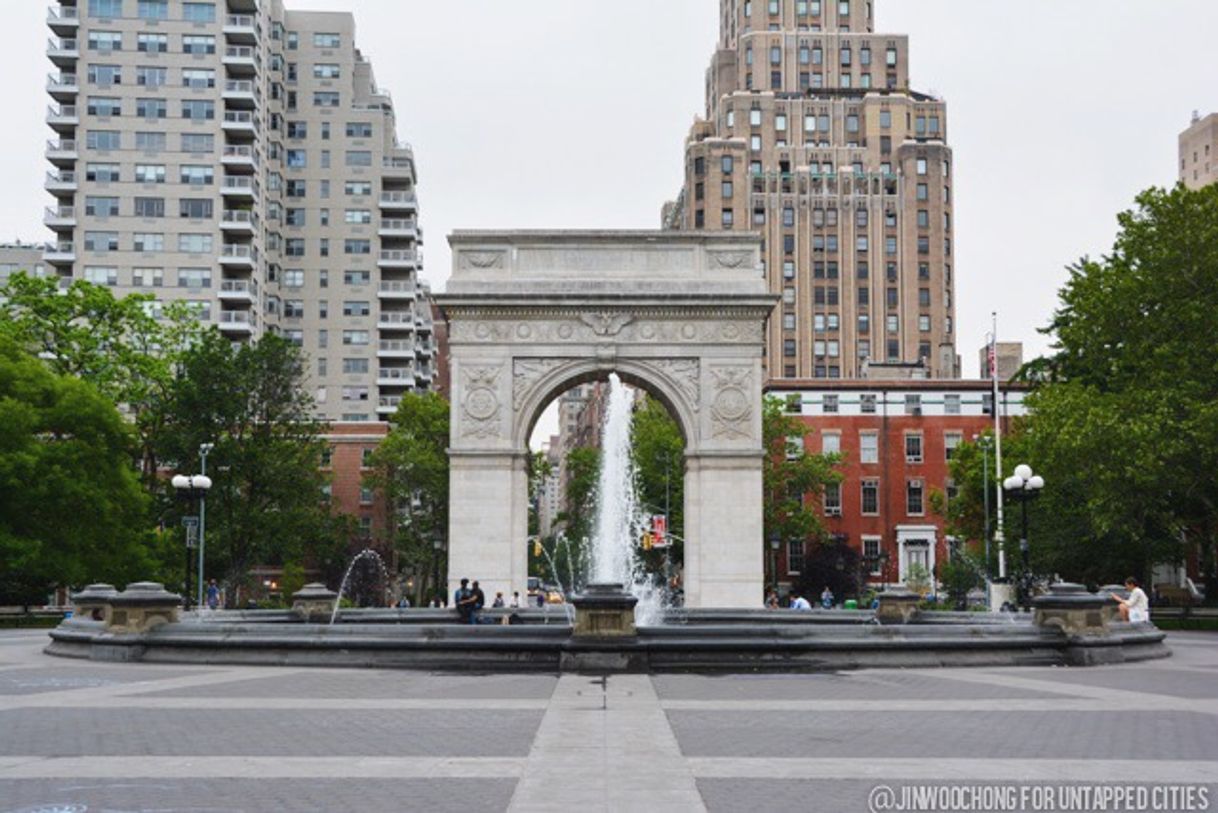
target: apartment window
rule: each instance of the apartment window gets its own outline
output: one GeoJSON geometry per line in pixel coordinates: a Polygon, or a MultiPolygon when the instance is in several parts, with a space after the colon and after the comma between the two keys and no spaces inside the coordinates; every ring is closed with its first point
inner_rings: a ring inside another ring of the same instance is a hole
{"type": "Polygon", "coordinates": [[[905,414],[916,416],[921,414],[921,394],[905,394],[905,414]]]}
{"type": "Polygon", "coordinates": [[[135,147],[137,151],[148,152],[150,153],[161,152],[167,149],[167,137],[166,133],[157,131],[138,131],[135,135],[135,147]]]}
{"type": "Polygon", "coordinates": [[[288,198],[304,198],[307,194],[307,185],[305,181],[301,180],[290,180],[286,182],[285,193],[288,198]]]}
{"type": "Polygon", "coordinates": [[[825,486],[824,491],[823,503],[826,516],[839,516],[842,514],[841,487],[841,483],[830,483],[825,486]]]}
{"type": "Polygon", "coordinates": [[[208,134],[182,134],[181,147],[183,152],[197,154],[213,153],[215,148],[214,135],[208,134]]]}
{"type": "Polygon", "coordinates": [[[164,198],[154,197],[136,197],[134,200],[134,216],[142,218],[163,218],[165,215],[165,203],[164,198]]]}
{"type": "Polygon", "coordinates": [[[183,48],[183,52],[188,54],[207,55],[216,53],[216,44],[215,37],[210,35],[184,35],[182,39],[183,48]]]}
{"type": "Polygon", "coordinates": [[[341,73],[339,64],[327,63],[316,63],[313,68],[313,74],[315,78],[324,80],[340,78],[341,73]]]}
{"type": "Polygon", "coordinates": [[[213,236],[209,234],[180,234],[178,240],[178,250],[183,253],[200,254],[208,254],[212,252],[213,248],[213,236]]]}
{"type": "Polygon", "coordinates": [[[796,327],[796,320],[794,314],[784,314],[783,319],[783,326],[784,330],[794,330],[796,327]]]}
{"type": "Polygon", "coordinates": [[[789,575],[799,575],[804,567],[804,544],[803,540],[797,539],[792,539],[788,541],[787,550],[787,570],[789,575]]]}
{"type": "Polygon", "coordinates": [[[178,272],[178,287],[193,289],[202,289],[211,287],[211,270],[204,268],[181,268],[178,272]]]}
{"type": "Polygon", "coordinates": [[[298,300],[292,299],[290,300],[285,300],[283,314],[285,318],[302,318],[305,314],[305,308],[303,300],[298,300]]]}
{"type": "Polygon", "coordinates": [[[306,224],[306,210],[302,208],[289,208],[285,210],[285,216],[284,220],[286,226],[301,227],[306,224]]]}
{"type": "Polygon", "coordinates": [[[87,41],[89,50],[105,52],[122,50],[122,34],[119,32],[94,30],[89,32],[87,41]]]}
{"type": "Polygon", "coordinates": [[[137,252],[150,253],[164,251],[164,233],[135,233],[133,236],[133,250],[137,252]]]}
{"type": "Polygon", "coordinates": [[[346,195],[354,197],[366,197],[372,195],[372,183],[364,181],[349,181],[345,183],[344,190],[346,195]]]}
{"type": "Polygon", "coordinates": [[[906,497],[907,501],[906,508],[907,515],[920,515],[924,514],[924,484],[922,480],[918,479],[907,480],[906,497]]]}
{"type": "Polygon", "coordinates": [[[215,21],[216,12],[214,3],[190,2],[185,2],[183,5],[183,14],[182,19],[186,21],[200,23],[209,23],[215,21]]]}
{"type": "Polygon", "coordinates": [[[90,149],[102,151],[116,150],[121,149],[121,135],[119,131],[99,130],[89,130],[86,134],[86,146],[90,149]]]}
{"type": "Polygon", "coordinates": [[[924,176],[928,174],[928,163],[926,158],[920,158],[922,157],[916,159],[916,174],[920,176],[924,176]]]}
{"type": "Polygon", "coordinates": [[[928,185],[924,183],[918,183],[916,189],[917,201],[926,201],[929,199],[928,192],[928,185]]]}
{"type": "Polygon", "coordinates": [[[159,87],[167,84],[168,71],[167,68],[156,66],[140,66],[136,68],[136,81],[138,86],[155,87],[159,87]]]}
{"type": "Polygon", "coordinates": [[[90,64],[88,68],[87,75],[88,81],[99,86],[109,86],[121,84],[121,70],[120,66],[114,65],[90,64]]]}
{"type": "Polygon", "coordinates": [[[796,342],[792,339],[784,340],[784,357],[792,358],[796,356],[796,342]]]}
{"type": "Polygon", "coordinates": [[[117,268],[111,267],[87,266],[84,269],[84,279],[89,282],[98,285],[114,286],[117,285],[117,268]]]}
{"type": "Polygon", "coordinates": [[[348,167],[370,167],[372,164],[372,155],[371,151],[353,150],[346,152],[345,160],[348,167]]]}
{"type": "Polygon", "coordinates": [[[299,169],[307,167],[307,151],[302,149],[290,149],[286,151],[286,166],[290,169],[299,169]]]}
{"type": "Polygon", "coordinates": [[[857,304],[861,306],[865,306],[869,304],[869,289],[865,287],[859,287],[857,290],[857,304]]]}
{"type": "Polygon", "coordinates": [[[876,413],[877,407],[877,398],[875,394],[862,394],[860,397],[860,411],[864,414],[872,414],[876,413]]]}
{"type": "Polygon", "coordinates": [[[930,289],[926,288],[919,288],[919,307],[927,308],[931,306],[931,296],[930,289]]]}
{"type": "Polygon", "coordinates": [[[904,436],[905,454],[906,463],[919,463],[923,462],[923,438],[921,434],[915,433],[909,433],[904,436]]]}
{"type": "Polygon", "coordinates": [[[878,576],[882,575],[882,567],[880,558],[881,544],[881,537],[863,537],[863,561],[869,565],[868,573],[872,576],[878,576]]]}
{"type": "Polygon", "coordinates": [[[215,104],[213,101],[201,100],[187,100],[182,102],[181,115],[183,119],[200,120],[211,120],[215,118],[215,104]]]}
{"type": "Polygon", "coordinates": [[[167,20],[169,15],[168,0],[138,0],[137,9],[137,15],[140,19],[151,20],[167,20]]]}
{"type": "Polygon", "coordinates": [[[345,374],[365,374],[369,372],[369,360],[365,358],[344,358],[341,371],[345,374]]]}
{"type": "Polygon", "coordinates": [[[349,346],[367,345],[369,342],[370,331],[362,330],[343,330],[343,344],[349,346]]]}
{"type": "Polygon", "coordinates": [[[750,110],[750,125],[754,127],[759,127],[762,123],[762,114],[760,109],[755,108],[750,110]]]}
{"type": "Polygon", "coordinates": [[[371,280],[371,272],[364,270],[349,270],[344,272],[344,284],[351,286],[359,286],[368,285],[371,280]]]}
{"type": "Polygon", "coordinates": [[[85,231],[85,249],[89,251],[101,252],[118,251],[118,232],[111,232],[85,231]]]}
{"type": "Polygon", "coordinates": [[[920,315],[918,318],[920,332],[929,332],[931,328],[931,318],[927,315],[920,315]]]}
{"type": "Polygon", "coordinates": [[[288,257],[301,257],[305,256],[306,250],[305,238],[289,238],[284,241],[284,255],[288,257]]]}
{"type": "Polygon", "coordinates": [[[184,219],[208,219],[213,216],[214,206],[213,200],[209,199],[194,199],[186,198],[180,200],[180,217],[184,219]]]}
{"type": "Polygon", "coordinates": [[[895,256],[897,253],[897,238],[893,236],[885,237],[885,253],[889,256],[895,256]]]}
{"type": "Polygon", "coordinates": [[[111,163],[90,163],[86,165],[86,180],[93,182],[117,182],[121,180],[119,164],[111,163]]]}
{"type": "Polygon", "coordinates": [[[303,139],[307,137],[307,123],[298,121],[288,121],[286,127],[286,134],[288,139],[303,139]]]}
{"type": "Polygon", "coordinates": [[[372,221],[372,215],[371,210],[365,209],[347,209],[345,213],[345,222],[349,224],[370,224],[372,221]]]}
{"type": "Polygon", "coordinates": [[[785,280],[793,280],[795,277],[795,266],[794,261],[783,261],[783,276],[785,280]]]}
{"type": "Polygon", "coordinates": [[[344,253],[348,255],[367,255],[371,253],[371,241],[364,239],[346,239],[344,242],[344,253]]]}
{"type": "Polygon", "coordinates": [[[166,53],[168,50],[168,35],[164,34],[140,33],[137,36],[137,51],[151,53],[166,53]]]}
{"type": "Polygon", "coordinates": [[[371,309],[370,302],[366,301],[344,301],[343,306],[343,316],[369,316],[371,309]]]}
{"type": "Polygon", "coordinates": [[[332,49],[341,47],[341,34],[337,33],[315,33],[313,36],[313,43],[315,48],[332,49]]]}
{"type": "Polygon", "coordinates": [[[211,185],[214,180],[214,168],[209,165],[192,165],[188,164],[180,166],[180,182],[184,184],[195,185],[211,185]]]}
{"type": "MultiPolygon", "coordinates": [[[[296,347],[303,347],[304,341],[303,330],[299,329],[288,329],[283,331],[283,337],[292,345],[296,347]]],[[[324,393],[324,387],[322,391],[324,393]]]]}
{"type": "Polygon", "coordinates": [[[958,394],[946,394],[944,397],[944,412],[948,415],[957,415],[961,414],[961,396],[958,394]]]}
{"type": "Polygon", "coordinates": [[[324,91],[316,91],[313,96],[313,104],[315,107],[330,108],[336,108],[340,106],[340,94],[336,92],[324,91]]]}
{"type": "Polygon", "coordinates": [[[839,410],[839,396],[836,394],[827,394],[823,396],[822,406],[824,414],[838,414],[839,410]]]}
{"type": "Polygon", "coordinates": [[[732,227],[734,220],[734,214],[732,209],[722,209],[721,222],[723,227],[729,229],[732,227]]]}
{"type": "Polygon", "coordinates": [[[348,138],[368,138],[372,137],[373,129],[371,122],[348,122],[346,126],[346,134],[348,138]]]}
{"type": "Polygon", "coordinates": [[[163,119],[167,117],[167,102],[165,99],[153,98],[138,98],[136,106],[136,116],[147,119],[163,119]]]}
{"type": "Polygon", "coordinates": [[[216,79],[214,69],[182,69],[182,86],[197,89],[214,88],[216,79]]]}
{"type": "Polygon", "coordinates": [[[827,454],[837,454],[841,452],[841,438],[840,433],[834,432],[825,432],[822,436],[822,453],[827,454]]]}
{"type": "Polygon", "coordinates": [[[152,184],[161,184],[165,183],[166,177],[166,167],[162,164],[155,165],[143,164],[138,164],[135,168],[135,179],[137,183],[152,184]]]}
{"type": "Polygon", "coordinates": [[[950,461],[955,454],[956,450],[963,441],[963,434],[956,432],[946,432],[944,436],[945,460],[950,461]]]}
{"type": "Polygon", "coordinates": [[[161,287],[163,284],[163,269],[159,268],[134,268],[132,272],[132,285],[138,287],[161,287]]]}
{"type": "Polygon", "coordinates": [[[890,67],[895,67],[898,63],[898,52],[896,48],[887,48],[886,53],[886,65],[890,67]]]}
{"type": "Polygon", "coordinates": [[[860,433],[860,462],[866,464],[873,464],[878,463],[878,435],[875,433],[860,433]]]}
{"type": "Polygon", "coordinates": [[[304,271],[301,269],[289,269],[283,272],[281,284],[286,288],[300,288],[304,286],[304,271]]]}

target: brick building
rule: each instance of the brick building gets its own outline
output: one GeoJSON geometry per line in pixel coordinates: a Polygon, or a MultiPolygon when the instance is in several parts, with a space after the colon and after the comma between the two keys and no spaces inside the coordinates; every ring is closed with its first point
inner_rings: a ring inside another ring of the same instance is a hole
{"type": "Polygon", "coordinates": [[[373,452],[389,431],[389,425],[381,422],[362,423],[333,423],[322,437],[329,447],[322,460],[323,469],[329,476],[329,493],[334,513],[355,516],[359,528],[358,539],[362,541],[375,542],[377,547],[387,545],[386,531],[387,519],[383,495],[364,485],[363,478],[369,471],[368,465],[373,452]]]}
{"type": "MultiPolygon", "coordinates": [[[[917,563],[933,573],[947,555],[948,545],[943,518],[931,512],[931,492],[940,491],[950,500],[954,489],[948,471],[953,448],[993,427],[992,390],[988,380],[912,380],[894,381],[785,381],[772,384],[767,394],[786,400],[788,414],[800,417],[808,433],[798,440],[809,453],[841,452],[843,483],[825,493],[824,506],[828,531],[857,550],[871,564],[872,583],[903,582],[910,567],[917,563]],[[877,557],[887,553],[886,567],[877,557]]],[[[767,568],[777,567],[777,581],[783,585],[799,579],[805,543],[793,539],[768,552],[767,568]]],[[[1024,386],[1005,384],[1000,388],[999,411],[1006,432],[1010,419],[1024,415],[1024,386]]]]}

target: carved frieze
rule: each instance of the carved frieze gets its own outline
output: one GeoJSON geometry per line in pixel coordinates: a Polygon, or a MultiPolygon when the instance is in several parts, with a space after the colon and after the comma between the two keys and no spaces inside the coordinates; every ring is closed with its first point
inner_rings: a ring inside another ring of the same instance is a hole
{"type": "Polygon", "coordinates": [[[527,359],[515,359],[513,367],[513,408],[517,411],[523,408],[525,400],[533,387],[537,382],[558,368],[570,361],[555,359],[527,359]]]}
{"type": "Polygon", "coordinates": [[[683,343],[689,344],[754,343],[762,342],[762,324],[754,320],[706,320],[639,317],[623,311],[607,311],[580,314],[569,319],[517,319],[455,320],[450,323],[450,335],[453,342],[496,344],[546,343],[555,344],[576,343],[593,344],[609,339],[622,344],[683,343]]]}
{"type": "Polygon", "coordinates": [[[751,423],[753,415],[753,385],[751,368],[743,366],[723,366],[711,368],[715,391],[710,408],[712,423],[712,436],[730,439],[745,438],[751,434],[751,423]]]}
{"type": "Polygon", "coordinates": [[[502,251],[462,251],[460,255],[460,268],[465,269],[501,269],[505,267],[506,253],[502,251]]]}
{"type": "Polygon", "coordinates": [[[700,365],[697,359],[679,358],[681,359],[663,359],[647,362],[661,372],[677,386],[695,411],[700,410],[700,365]]]}
{"type": "Polygon", "coordinates": [[[462,422],[462,435],[469,437],[494,437],[500,433],[500,418],[501,406],[498,393],[498,380],[502,370],[494,366],[473,366],[463,371],[462,422]]]}

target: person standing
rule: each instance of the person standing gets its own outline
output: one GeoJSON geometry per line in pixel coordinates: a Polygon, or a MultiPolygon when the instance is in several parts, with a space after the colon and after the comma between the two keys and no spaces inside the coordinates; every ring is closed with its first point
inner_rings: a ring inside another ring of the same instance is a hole
{"type": "Polygon", "coordinates": [[[220,603],[220,590],[215,579],[211,579],[208,586],[206,596],[207,605],[210,610],[217,610],[220,603]]]}
{"type": "Polygon", "coordinates": [[[820,598],[822,606],[826,609],[833,609],[835,599],[834,595],[827,585],[822,592],[820,598]]]}
{"type": "Polygon", "coordinates": [[[462,578],[460,581],[460,587],[454,592],[454,605],[458,611],[463,623],[471,623],[474,599],[473,594],[469,587],[469,578],[462,578]]]}
{"type": "Polygon", "coordinates": [[[492,604],[492,608],[503,608],[506,606],[503,594],[502,592],[497,592],[494,600],[492,604]]]}
{"type": "Polygon", "coordinates": [[[1129,599],[1124,599],[1116,593],[1109,593],[1120,605],[1119,610],[1122,620],[1131,623],[1144,623],[1149,622],[1149,605],[1147,597],[1135,578],[1131,576],[1125,580],[1125,586],[1129,593],[1129,599]]]}

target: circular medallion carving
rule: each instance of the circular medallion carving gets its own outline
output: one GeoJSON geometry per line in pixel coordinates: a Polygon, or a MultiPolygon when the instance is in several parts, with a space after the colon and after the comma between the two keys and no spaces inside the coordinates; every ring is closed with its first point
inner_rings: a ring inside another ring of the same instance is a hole
{"type": "Polygon", "coordinates": [[[465,399],[465,407],[468,414],[476,420],[487,420],[493,417],[498,410],[498,400],[494,391],[486,387],[481,387],[470,390],[465,399]]]}
{"type": "Polygon", "coordinates": [[[736,387],[728,387],[719,391],[715,398],[713,405],[714,410],[721,419],[728,421],[737,421],[743,419],[749,413],[749,401],[744,391],[736,387]]]}
{"type": "Polygon", "coordinates": [[[639,334],[641,338],[648,341],[653,340],[657,337],[657,331],[655,326],[651,324],[644,324],[639,329],[639,334]]]}
{"type": "Polygon", "coordinates": [[[569,323],[563,323],[558,326],[557,332],[560,339],[568,340],[574,335],[574,327],[569,323]]]}
{"type": "Polygon", "coordinates": [[[524,340],[529,339],[532,335],[532,328],[530,325],[521,323],[517,326],[515,331],[517,338],[524,340]]]}
{"type": "Polygon", "coordinates": [[[695,325],[689,323],[682,325],[680,332],[682,338],[686,340],[692,340],[696,338],[697,334],[697,329],[695,325]]]}
{"type": "Polygon", "coordinates": [[[737,325],[731,323],[723,325],[722,329],[722,335],[725,340],[734,341],[740,337],[740,330],[737,325]]]}
{"type": "Polygon", "coordinates": [[[485,323],[478,323],[475,328],[475,337],[481,340],[486,340],[490,338],[492,334],[491,327],[485,323]]]}

